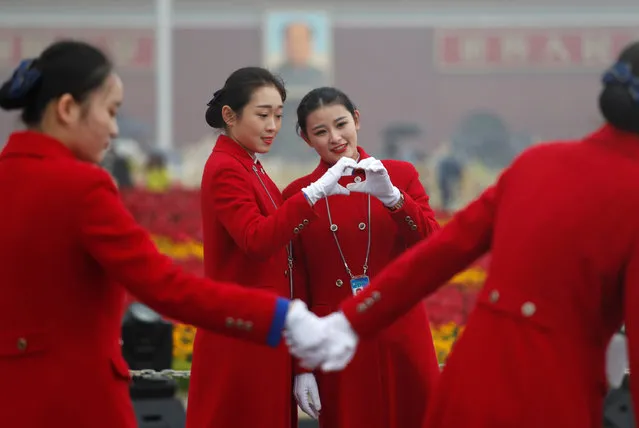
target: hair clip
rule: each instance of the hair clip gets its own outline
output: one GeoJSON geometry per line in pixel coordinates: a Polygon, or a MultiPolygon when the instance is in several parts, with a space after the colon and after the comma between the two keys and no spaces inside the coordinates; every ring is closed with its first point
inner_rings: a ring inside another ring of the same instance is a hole
{"type": "Polygon", "coordinates": [[[15,71],[11,79],[11,84],[8,92],[8,96],[13,99],[19,98],[27,94],[39,80],[41,76],[41,72],[34,67],[35,59],[24,59],[15,71]]]}
{"type": "Polygon", "coordinates": [[[618,62],[604,73],[602,80],[603,84],[619,84],[627,88],[634,101],[639,102],[639,78],[633,74],[631,65],[627,62],[622,61],[618,62]]]}

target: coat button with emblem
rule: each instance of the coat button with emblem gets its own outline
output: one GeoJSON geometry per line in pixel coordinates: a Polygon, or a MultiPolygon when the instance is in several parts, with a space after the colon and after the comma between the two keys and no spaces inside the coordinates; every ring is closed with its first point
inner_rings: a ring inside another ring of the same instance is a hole
{"type": "Polygon", "coordinates": [[[499,299],[500,295],[498,290],[492,290],[489,295],[489,301],[492,303],[496,303],[499,299]]]}
{"type": "Polygon", "coordinates": [[[523,316],[527,317],[531,317],[536,311],[536,306],[534,303],[530,302],[526,302],[522,305],[521,309],[521,312],[523,316]]]}
{"type": "Polygon", "coordinates": [[[336,286],[338,287],[342,287],[343,283],[344,282],[340,279],[337,279],[336,282],[336,286]]]}
{"type": "Polygon", "coordinates": [[[17,341],[17,349],[20,351],[25,351],[27,347],[28,342],[27,341],[25,338],[19,338],[17,341]]]}

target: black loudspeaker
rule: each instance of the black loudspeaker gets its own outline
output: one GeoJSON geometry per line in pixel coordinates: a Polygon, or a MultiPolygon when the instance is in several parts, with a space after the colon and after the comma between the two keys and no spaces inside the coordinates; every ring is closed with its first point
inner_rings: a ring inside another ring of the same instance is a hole
{"type": "Polygon", "coordinates": [[[122,354],[129,367],[134,370],[151,369],[158,371],[171,368],[172,364],[173,342],[173,326],[171,322],[165,320],[157,313],[145,305],[138,303],[132,303],[128,308],[122,320],[122,354]]]}
{"type": "Polygon", "coordinates": [[[181,401],[174,396],[177,390],[177,383],[171,378],[154,379],[134,378],[130,387],[130,393],[138,425],[138,428],[184,428],[185,424],[186,416],[184,407],[181,401]]]}
{"type": "Polygon", "coordinates": [[[626,374],[623,380],[622,385],[618,388],[611,389],[604,402],[604,419],[603,424],[604,428],[635,428],[634,418],[634,414],[632,406],[630,389],[629,388],[630,376],[626,374]]]}
{"type": "MultiPolygon", "coordinates": [[[[173,339],[173,327],[171,323],[163,319],[160,315],[143,304],[133,303],[129,307],[122,321],[122,354],[131,369],[135,370],[152,369],[158,371],[172,368],[173,339]]],[[[134,377],[130,385],[130,395],[136,416],[138,428],[184,428],[186,418],[184,406],[180,400],[175,397],[178,388],[177,383],[174,379],[163,377],[149,379],[140,377],[134,377]]]]}

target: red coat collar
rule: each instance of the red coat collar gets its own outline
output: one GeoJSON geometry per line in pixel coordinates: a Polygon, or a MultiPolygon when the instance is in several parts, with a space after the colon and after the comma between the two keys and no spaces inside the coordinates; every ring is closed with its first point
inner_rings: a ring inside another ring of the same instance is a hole
{"type": "MultiPolygon", "coordinates": [[[[321,159],[316,169],[311,173],[311,180],[314,181],[318,178],[322,176],[332,165],[328,163],[321,159]]],[[[357,150],[359,154],[359,160],[365,159],[371,156],[364,151],[364,149],[358,145],[357,150]]]]}
{"type": "Polygon", "coordinates": [[[605,144],[607,148],[629,154],[634,157],[639,157],[639,134],[629,132],[620,130],[608,124],[606,124],[595,132],[586,137],[584,141],[597,143],[601,144],[605,144]]]}
{"type": "Polygon", "coordinates": [[[73,152],[58,140],[45,134],[33,131],[19,131],[11,134],[6,145],[2,151],[0,157],[15,155],[20,155],[35,156],[49,158],[66,158],[75,159],[73,152]]]}
{"type": "Polygon", "coordinates": [[[230,154],[247,167],[250,168],[257,162],[239,143],[227,136],[222,134],[218,138],[215,145],[213,152],[222,152],[230,154]]]}

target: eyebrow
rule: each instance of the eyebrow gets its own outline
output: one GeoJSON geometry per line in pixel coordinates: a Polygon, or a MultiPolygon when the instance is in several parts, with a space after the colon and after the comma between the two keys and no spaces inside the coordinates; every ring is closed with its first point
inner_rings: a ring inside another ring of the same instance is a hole
{"type": "MultiPolygon", "coordinates": [[[[275,108],[271,105],[259,105],[255,107],[258,108],[267,108],[272,109],[275,108]]],[[[275,107],[276,108],[283,108],[283,105],[281,104],[275,107]]]]}
{"type": "MultiPolygon", "coordinates": [[[[323,124],[319,124],[312,128],[312,131],[319,129],[326,126],[323,124]]],[[[348,118],[346,117],[348,116],[341,116],[343,117],[339,117],[333,121],[336,122],[334,123],[341,121],[348,118]]]]}

